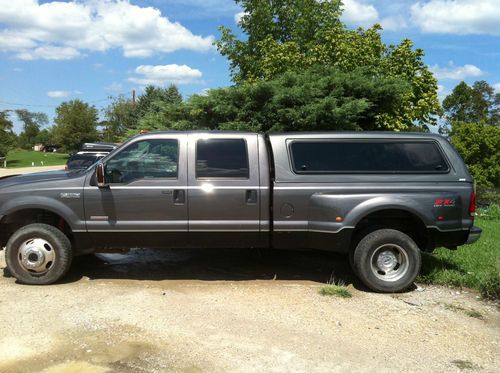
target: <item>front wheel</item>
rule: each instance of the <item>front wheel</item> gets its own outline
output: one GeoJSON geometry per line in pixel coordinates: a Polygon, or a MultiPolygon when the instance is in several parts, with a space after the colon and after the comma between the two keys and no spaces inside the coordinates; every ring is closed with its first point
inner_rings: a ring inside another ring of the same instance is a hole
{"type": "Polygon", "coordinates": [[[355,249],[352,258],[352,264],[358,276],[366,286],[375,291],[387,293],[403,291],[409,287],[414,281],[420,271],[421,263],[421,256],[419,248],[413,240],[407,235],[399,231],[391,229],[380,229],[367,234],[359,243],[355,249]]]}
{"type": "Polygon", "coordinates": [[[66,235],[58,229],[50,225],[34,223],[24,226],[15,232],[10,238],[6,246],[5,255],[7,265],[10,272],[19,282],[24,284],[41,285],[50,284],[55,282],[65,275],[71,264],[73,255],[70,241],[66,235]]]}

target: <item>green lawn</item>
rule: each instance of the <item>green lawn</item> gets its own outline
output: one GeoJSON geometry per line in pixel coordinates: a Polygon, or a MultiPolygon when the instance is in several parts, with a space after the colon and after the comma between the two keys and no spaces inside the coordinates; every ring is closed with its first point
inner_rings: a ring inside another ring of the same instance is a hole
{"type": "Polygon", "coordinates": [[[466,245],[459,247],[457,251],[452,251],[442,248],[435,250],[433,254],[424,254],[421,274],[419,280],[423,282],[454,286],[463,286],[478,289],[485,298],[496,299],[500,299],[500,219],[496,218],[488,218],[477,217],[475,224],[484,230],[479,241],[472,245],[466,245]]]}
{"type": "Polygon", "coordinates": [[[16,149],[9,152],[7,156],[7,168],[26,167],[32,166],[33,161],[35,166],[42,166],[42,161],[44,166],[50,166],[63,165],[66,163],[68,156],[67,154],[54,153],[48,153],[25,150],[20,149],[16,149]]]}

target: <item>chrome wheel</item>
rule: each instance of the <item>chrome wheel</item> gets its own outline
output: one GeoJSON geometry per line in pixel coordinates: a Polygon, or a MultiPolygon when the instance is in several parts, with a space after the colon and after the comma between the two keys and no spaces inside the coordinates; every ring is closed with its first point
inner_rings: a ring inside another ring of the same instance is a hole
{"type": "Polygon", "coordinates": [[[370,265],[372,273],[380,280],[392,282],[401,279],[408,272],[409,264],[409,260],[407,252],[400,246],[393,244],[385,244],[378,247],[373,253],[370,260],[370,265]]]}
{"type": "Polygon", "coordinates": [[[24,242],[19,249],[18,257],[19,263],[23,269],[31,273],[42,274],[48,272],[51,267],[54,263],[56,255],[53,246],[47,241],[40,238],[35,238],[24,242]]]}

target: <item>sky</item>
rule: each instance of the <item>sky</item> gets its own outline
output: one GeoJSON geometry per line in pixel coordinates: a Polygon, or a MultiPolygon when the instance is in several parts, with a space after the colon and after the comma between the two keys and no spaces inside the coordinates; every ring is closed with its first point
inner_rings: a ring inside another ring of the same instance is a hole
{"type": "MultiPolygon", "coordinates": [[[[184,97],[214,88],[231,85],[228,61],[220,55],[212,44],[220,35],[217,29],[221,24],[236,30],[242,9],[232,0],[82,0],[74,1],[0,0],[0,110],[21,108],[44,112],[53,120],[55,109],[61,102],[77,98],[93,104],[100,110],[111,102],[109,97],[121,94],[131,97],[132,89],[139,95],[147,84],[167,86],[176,83],[184,97]]],[[[447,96],[456,84],[463,80],[470,84],[477,80],[485,80],[500,92],[500,0],[344,0],[343,20],[349,28],[368,27],[377,22],[383,26],[382,37],[387,44],[395,44],[408,37],[426,53],[425,60],[438,79],[440,100],[447,96]]],[[[20,132],[20,123],[15,120],[15,131],[20,132]]]]}

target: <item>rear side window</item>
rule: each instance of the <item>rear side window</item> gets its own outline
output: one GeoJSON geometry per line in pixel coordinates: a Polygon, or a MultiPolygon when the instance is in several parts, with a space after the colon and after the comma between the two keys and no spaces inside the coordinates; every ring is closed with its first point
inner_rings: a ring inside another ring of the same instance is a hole
{"type": "Polygon", "coordinates": [[[249,178],[249,168],[246,142],[242,139],[208,139],[206,140],[198,140],[196,148],[196,178],[249,178]]]}
{"type": "Polygon", "coordinates": [[[317,174],[340,173],[441,173],[448,172],[449,168],[436,143],[432,141],[338,141],[334,142],[326,141],[294,141],[291,145],[291,153],[293,169],[297,173],[313,173],[317,174]]]}

